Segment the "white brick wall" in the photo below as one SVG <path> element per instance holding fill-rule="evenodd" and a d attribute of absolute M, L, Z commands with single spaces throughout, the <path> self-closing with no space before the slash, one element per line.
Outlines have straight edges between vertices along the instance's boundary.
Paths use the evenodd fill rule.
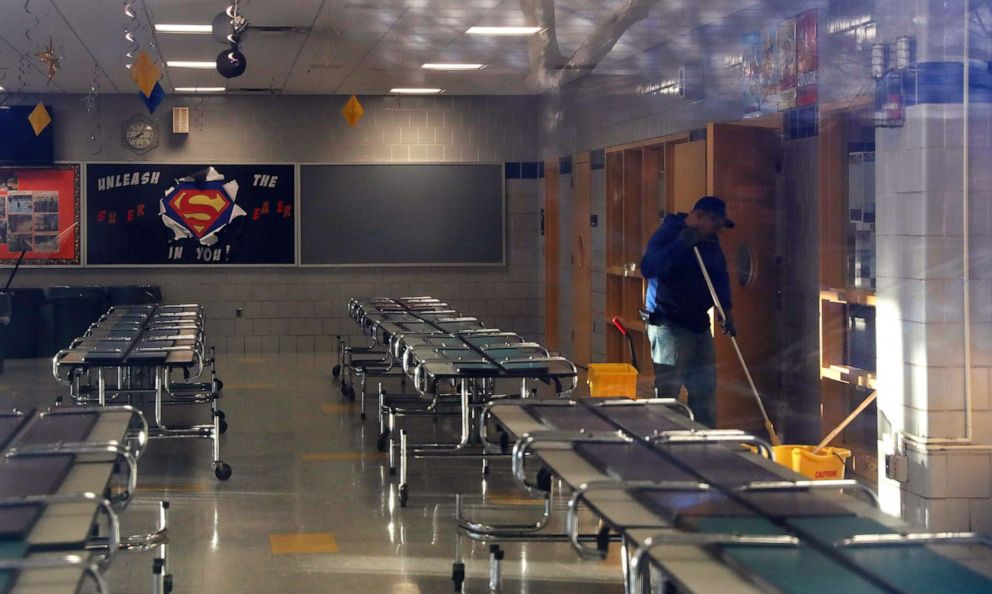
<path fill-rule="evenodd" d="M 963 304 L 963 158 L 962 139 L 963 110 L 961 105 L 923 105 L 908 108 L 905 128 L 878 131 L 876 182 L 878 198 L 878 317 L 880 410 L 880 445 L 890 441 L 892 434 L 903 431 L 925 438 L 963 437 L 966 427 Z M 938 449 L 924 453 L 916 451 L 909 446 L 909 481 L 900 485 L 880 476 L 880 491 L 890 493 L 888 501 L 900 500 L 903 517 L 934 530 L 988 530 L 992 517 L 988 511 L 992 488 L 992 455 L 988 450 Z M 973 443 L 992 444 L 989 376 L 992 365 L 992 282 L 992 243 L 990 239 L 989 204 L 985 182 L 989 162 L 988 106 L 980 106 L 970 115 L 977 132 L 970 137 L 972 175 L 968 181 L 971 193 L 969 217 L 971 290 L 969 297 L 972 309 L 971 332 L 972 364 L 971 374 Z M 880 448 L 880 455 L 891 452 L 891 446 Z"/>
<path fill-rule="evenodd" d="M 537 160 L 537 97 L 455 97 L 386 99 L 379 97 L 360 97 L 367 115 L 354 130 L 346 125 L 339 111 L 348 97 L 283 96 L 278 98 L 241 96 L 196 98 L 169 96 L 153 117 L 163 130 L 163 145 L 144 156 L 134 156 L 118 142 L 120 123 L 145 110 L 137 96 L 101 96 L 98 116 L 102 130 L 102 152 L 95 154 L 101 143 L 88 140 L 95 129 L 88 115 L 79 108 L 80 97 L 56 96 L 45 98 L 55 106 L 57 159 L 68 161 L 229 162 L 284 162 L 529 161 Z M 508 180 L 508 265 L 502 268 L 356 269 L 349 270 L 277 268 L 249 269 L 24 269 L 15 283 L 21 287 L 57 284 L 100 285 L 146 283 L 161 285 L 167 302 L 202 302 L 208 312 L 208 337 L 220 352 L 255 353 L 333 351 L 337 334 L 355 333 L 354 324 L 345 316 L 348 298 L 377 295 L 430 294 L 448 300 L 456 307 L 483 319 L 488 325 L 510 329 L 536 339 L 540 333 L 538 223 L 542 180 Z M 188 138 L 171 136 L 171 106 L 191 106 L 191 132 Z M 236 309 L 243 308 L 243 318 L 235 318 Z"/>

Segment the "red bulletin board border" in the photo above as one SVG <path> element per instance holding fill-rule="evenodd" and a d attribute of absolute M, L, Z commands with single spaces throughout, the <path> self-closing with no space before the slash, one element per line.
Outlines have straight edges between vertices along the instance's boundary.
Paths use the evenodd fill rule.
<path fill-rule="evenodd" d="M 27 252 L 23 264 L 30 265 L 81 265 L 80 246 L 80 164 L 65 164 L 41 168 L 0 168 L 0 183 L 11 177 L 16 175 L 18 182 L 18 190 L 58 191 L 59 234 L 67 233 L 59 242 L 59 250 L 55 252 Z M 0 246 L 0 265 L 14 264 L 21 253 L 9 250 L 7 242 L 2 242 Z"/>

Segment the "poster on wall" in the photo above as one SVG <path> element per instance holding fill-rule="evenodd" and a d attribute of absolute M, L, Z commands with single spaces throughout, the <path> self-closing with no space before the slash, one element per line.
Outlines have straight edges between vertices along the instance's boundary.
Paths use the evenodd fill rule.
<path fill-rule="evenodd" d="M 80 213 L 79 165 L 62 165 L 48 168 L 0 168 L 0 263 L 15 264 L 23 251 L 25 265 L 76 265 L 80 263 L 79 221 Z"/>
<path fill-rule="evenodd" d="M 818 63 L 816 10 L 810 10 L 800 15 L 796 21 L 796 60 L 797 74 L 796 105 L 800 107 L 809 106 L 817 103 L 818 97 L 818 86 L 817 73 Z"/>
<path fill-rule="evenodd" d="M 114 163 L 87 165 L 87 265 L 233 265 L 242 264 L 291 265 L 295 263 L 295 181 L 293 165 L 239 165 Z"/>
<path fill-rule="evenodd" d="M 791 109 L 796 106 L 797 71 L 796 64 L 796 18 L 790 18 L 781 23 L 776 38 L 777 45 L 776 52 L 776 68 L 779 74 L 779 93 L 778 106 L 779 110 Z"/>
<path fill-rule="evenodd" d="M 742 43 L 745 49 L 742 66 L 744 83 L 744 101 L 749 110 L 748 116 L 759 116 L 765 113 L 772 113 L 777 110 L 779 91 L 779 83 L 775 60 L 775 32 L 764 35 L 752 33 L 745 35 Z"/>

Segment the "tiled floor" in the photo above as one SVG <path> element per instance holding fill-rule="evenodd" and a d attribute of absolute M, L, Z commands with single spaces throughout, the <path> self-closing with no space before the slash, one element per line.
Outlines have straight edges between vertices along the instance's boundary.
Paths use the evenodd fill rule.
<path fill-rule="evenodd" d="M 221 357 L 217 365 L 225 386 L 222 404 L 231 427 L 222 440 L 222 456 L 233 468 L 233 477 L 225 484 L 214 479 L 208 441 L 154 441 L 140 464 L 139 497 L 124 516 L 124 529 L 149 528 L 155 519 L 154 500 L 166 497 L 171 503 L 171 568 L 177 593 L 344 593 L 433 594 L 453 591 L 450 579 L 455 537 L 454 494 L 460 492 L 479 496 L 484 490 L 518 513 L 527 511 L 508 473 L 508 463 L 498 462 L 485 482 L 477 462 L 415 461 L 412 466 L 410 504 L 403 510 L 396 504 L 394 483 L 376 446 L 377 427 L 373 417 L 363 424 L 355 407 L 343 402 L 330 373 L 332 355 L 289 355 L 257 357 Z M 623 592 L 617 556 L 602 562 L 580 561 L 566 544 L 513 544 L 505 546 L 503 593 L 537 593 L 606 594 Z M 9 361 L 0 379 L 0 406 L 49 406 L 64 390 L 51 378 L 48 360 Z M 118 556 L 107 574 L 113 592 L 140 593 L 151 589 L 151 554 L 131 554 Z M 486 545 L 466 542 L 467 592 L 488 592 L 488 551 Z"/>

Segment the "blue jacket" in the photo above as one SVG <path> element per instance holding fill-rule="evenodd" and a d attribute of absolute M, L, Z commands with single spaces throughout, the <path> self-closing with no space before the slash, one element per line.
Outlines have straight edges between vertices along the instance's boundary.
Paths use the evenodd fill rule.
<path fill-rule="evenodd" d="M 679 239 L 680 234 L 686 227 L 684 213 L 666 215 L 661 226 L 652 236 L 641 262 L 641 273 L 648 281 L 645 303 L 646 310 L 652 314 L 650 322 L 676 324 L 698 333 L 709 329 L 708 311 L 714 304 L 692 249 Z M 697 244 L 718 296 L 725 310 L 729 312 L 732 306 L 726 261 L 717 237 Z"/>

